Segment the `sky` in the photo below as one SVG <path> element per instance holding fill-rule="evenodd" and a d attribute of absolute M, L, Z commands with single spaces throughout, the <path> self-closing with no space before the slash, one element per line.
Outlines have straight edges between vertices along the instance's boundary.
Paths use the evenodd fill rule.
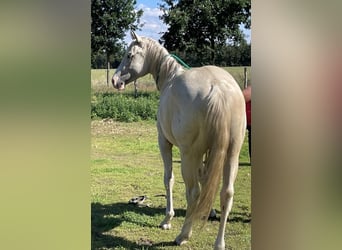
<path fill-rule="evenodd" d="M 161 10 L 159 10 L 159 4 L 162 2 L 159 0 L 137 0 L 136 9 L 143 9 L 144 12 L 141 18 L 140 23 L 145 25 L 140 30 L 136 32 L 139 35 L 149 37 L 154 39 L 159 40 L 161 36 L 160 32 L 164 32 L 167 30 L 167 26 L 158 18 L 163 14 Z M 243 29 L 246 36 L 247 41 L 249 44 L 251 37 L 251 31 Z M 125 40 L 128 45 L 131 41 L 129 33 L 127 31 Z"/>

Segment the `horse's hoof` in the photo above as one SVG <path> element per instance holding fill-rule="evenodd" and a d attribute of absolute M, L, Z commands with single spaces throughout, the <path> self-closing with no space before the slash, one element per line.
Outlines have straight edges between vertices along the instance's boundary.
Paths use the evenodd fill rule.
<path fill-rule="evenodd" d="M 214 248 L 214 250 L 225 250 L 225 245 L 216 245 Z"/>
<path fill-rule="evenodd" d="M 186 243 L 187 243 L 188 239 L 189 238 L 184 237 L 179 235 L 179 236 L 176 237 L 175 241 L 174 241 L 176 245 L 180 246 Z"/>
<path fill-rule="evenodd" d="M 164 224 L 160 224 L 162 225 L 158 226 L 164 230 L 168 230 L 171 229 L 171 225 L 169 222 L 168 224 L 166 223 Z"/>

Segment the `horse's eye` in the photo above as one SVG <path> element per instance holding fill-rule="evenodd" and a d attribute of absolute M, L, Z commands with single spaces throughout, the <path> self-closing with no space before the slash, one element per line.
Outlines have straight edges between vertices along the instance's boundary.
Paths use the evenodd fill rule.
<path fill-rule="evenodd" d="M 130 59 L 132 58 L 132 53 L 131 52 L 127 54 L 127 58 Z"/>

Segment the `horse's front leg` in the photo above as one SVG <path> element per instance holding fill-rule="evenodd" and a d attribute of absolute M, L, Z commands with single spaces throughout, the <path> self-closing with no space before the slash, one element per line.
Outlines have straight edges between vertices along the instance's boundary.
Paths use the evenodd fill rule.
<path fill-rule="evenodd" d="M 166 191 L 166 197 L 167 201 L 166 214 L 165 219 L 161 222 L 160 227 L 163 229 L 170 229 L 171 227 L 171 221 L 174 216 L 173 202 L 172 193 L 174 182 L 174 177 L 172 169 L 172 147 L 173 145 L 168 141 L 167 140 L 162 133 L 160 128 L 158 126 L 158 138 L 159 146 L 164 165 L 164 183 Z"/>

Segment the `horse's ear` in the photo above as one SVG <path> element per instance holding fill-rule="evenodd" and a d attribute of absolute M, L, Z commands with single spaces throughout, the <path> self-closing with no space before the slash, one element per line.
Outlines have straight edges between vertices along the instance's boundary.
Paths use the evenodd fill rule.
<path fill-rule="evenodd" d="M 139 44 L 140 41 L 140 38 L 135 32 L 131 30 L 131 36 L 132 40 L 136 40 Z"/>

